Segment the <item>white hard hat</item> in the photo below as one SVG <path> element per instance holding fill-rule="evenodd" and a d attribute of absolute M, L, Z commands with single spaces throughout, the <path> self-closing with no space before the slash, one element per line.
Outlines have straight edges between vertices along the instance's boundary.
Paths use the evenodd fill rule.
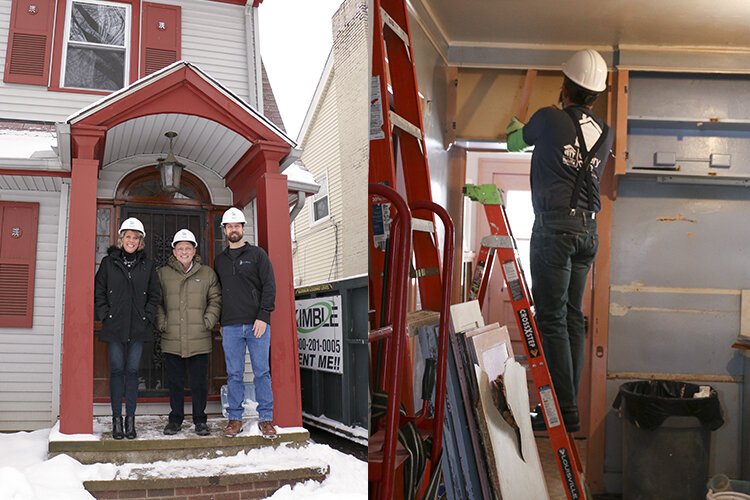
<path fill-rule="evenodd" d="M 178 242 L 184 241 L 192 243 L 197 248 L 197 241 L 194 234 L 190 230 L 186 229 L 180 229 L 174 236 L 172 246 L 174 248 Z"/>
<path fill-rule="evenodd" d="M 237 208 L 233 207 L 225 211 L 222 218 L 221 224 L 224 225 L 228 223 L 237 223 L 246 224 L 246 220 L 244 215 L 242 211 Z"/>
<path fill-rule="evenodd" d="M 563 64 L 562 69 L 563 73 L 573 82 L 587 90 L 594 92 L 601 92 L 606 89 L 607 71 L 607 67 L 606 63 L 602 57 L 597 51 L 590 49 L 586 49 L 575 53 L 568 61 Z"/>
<path fill-rule="evenodd" d="M 121 236 L 124 231 L 129 230 L 139 232 L 143 235 L 144 239 L 146 235 L 144 227 L 140 220 L 136 218 L 132 217 L 123 221 L 118 232 Z"/>

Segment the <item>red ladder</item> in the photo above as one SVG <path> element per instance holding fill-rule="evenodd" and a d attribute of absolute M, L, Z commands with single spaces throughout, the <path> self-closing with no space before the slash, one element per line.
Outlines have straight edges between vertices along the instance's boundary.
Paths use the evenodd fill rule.
<path fill-rule="evenodd" d="M 393 430 L 387 426 L 395 422 L 399 428 L 406 423 L 413 423 L 418 428 L 422 441 L 430 443 L 430 455 L 423 478 L 434 478 L 440 467 L 447 370 L 448 320 L 454 247 L 453 224 L 446 210 L 432 202 L 430 179 L 424 137 L 424 130 L 405 0 L 373 0 L 373 33 L 370 123 L 369 178 L 371 193 L 374 185 L 388 186 L 393 189 L 403 185 L 414 231 L 409 233 L 409 262 L 413 260 L 422 309 L 440 312 L 437 358 L 435 362 L 435 392 L 434 415 L 428 415 L 429 404 L 426 400 L 419 412 L 412 412 L 413 390 L 407 342 L 399 358 L 384 356 L 384 362 L 379 365 L 375 356 L 371 365 L 371 387 L 384 387 L 383 380 L 389 380 L 396 368 L 392 363 L 405 365 L 398 368 L 403 385 L 398 391 L 389 392 L 385 428 L 376 432 L 370 440 L 369 465 L 372 496 L 383 499 L 397 498 L 401 493 L 394 490 L 395 474 L 399 464 L 398 449 L 385 436 L 393 436 Z M 408 279 L 406 275 L 394 275 L 393 260 L 387 252 L 403 251 L 403 244 L 389 238 L 390 205 L 374 203 L 369 207 L 370 223 L 370 296 L 371 324 L 376 332 L 387 329 L 396 300 L 406 300 L 390 293 L 392 280 Z M 443 260 L 441 264 L 435 221 L 436 214 L 445 227 Z M 399 405 L 392 402 L 400 395 L 406 411 L 399 417 Z M 426 484 L 422 484 L 419 495 L 424 495 Z M 396 210 L 401 218 L 403 208 Z"/>
<path fill-rule="evenodd" d="M 476 299 L 483 304 L 496 255 L 502 271 L 530 368 L 531 375 L 540 399 L 549 436 L 568 499 L 575 500 L 588 497 L 583 478 L 583 473 L 575 443 L 571 435 L 566 432 L 555 392 L 542 348 L 541 339 L 533 314 L 531 297 L 517 253 L 517 248 L 507 218 L 500 189 L 492 183 L 478 186 L 469 184 L 464 187 L 464 194 L 472 200 L 481 203 L 484 207 L 492 235 L 483 238 L 471 284 L 469 295 L 470 300 Z"/>

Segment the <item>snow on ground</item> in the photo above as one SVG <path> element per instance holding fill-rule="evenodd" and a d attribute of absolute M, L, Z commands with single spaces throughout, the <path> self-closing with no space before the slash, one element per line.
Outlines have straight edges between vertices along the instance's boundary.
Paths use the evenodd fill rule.
<path fill-rule="evenodd" d="M 47 460 L 47 451 L 51 428 L 30 432 L 22 432 L 11 434 L 0 434 L 0 500 L 81 500 L 94 498 L 82 487 L 85 480 L 103 480 L 132 477 L 169 477 L 194 476 L 199 474 L 214 475 L 229 470 L 233 472 L 252 472 L 298 467 L 330 466 L 329 476 L 321 483 L 310 481 L 292 487 L 284 486 L 271 497 L 275 500 L 293 499 L 367 499 L 367 463 L 321 444 L 310 444 L 304 448 L 282 447 L 251 450 L 234 456 L 210 459 L 179 460 L 149 464 L 102 464 L 84 465 L 64 454 Z"/>

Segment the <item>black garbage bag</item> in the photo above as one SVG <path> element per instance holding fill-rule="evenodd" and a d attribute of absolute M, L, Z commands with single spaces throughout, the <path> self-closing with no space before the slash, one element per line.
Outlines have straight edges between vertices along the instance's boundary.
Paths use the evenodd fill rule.
<path fill-rule="evenodd" d="M 718 398 L 717 392 L 711 387 L 709 397 L 694 398 L 693 395 L 701 390 L 699 385 L 676 381 L 653 380 L 647 381 L 628 382 L 621 385 L 617 396 L 612 406 L 619 411 L 624 405 L 624 417 L 637 427 L 650 430 L 659 427 L 668 416 L 693 416 L 698 418 L 702 424 L 713 431 L 722 426 L 724 422 Z"/>

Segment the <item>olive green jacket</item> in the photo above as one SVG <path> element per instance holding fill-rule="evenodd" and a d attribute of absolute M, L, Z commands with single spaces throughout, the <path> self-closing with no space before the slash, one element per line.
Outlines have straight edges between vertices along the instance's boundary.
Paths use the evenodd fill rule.
<path fill-rule="evenodd" d="M 185 273 L 180 263 L 174 256 L 170 257 L 168 264 L 157 270 L 162 291 L 162 301 L 157 310 L 157 327 L 162 332 L 161 343 L 161 351 L 183 357 L 212 352 L 211 331 L 219 319 L 221 310 L 221 290 L 216 273 L 211 268 L 200 263 L 200 257 L 196 255 L 191 269 Z"/>

